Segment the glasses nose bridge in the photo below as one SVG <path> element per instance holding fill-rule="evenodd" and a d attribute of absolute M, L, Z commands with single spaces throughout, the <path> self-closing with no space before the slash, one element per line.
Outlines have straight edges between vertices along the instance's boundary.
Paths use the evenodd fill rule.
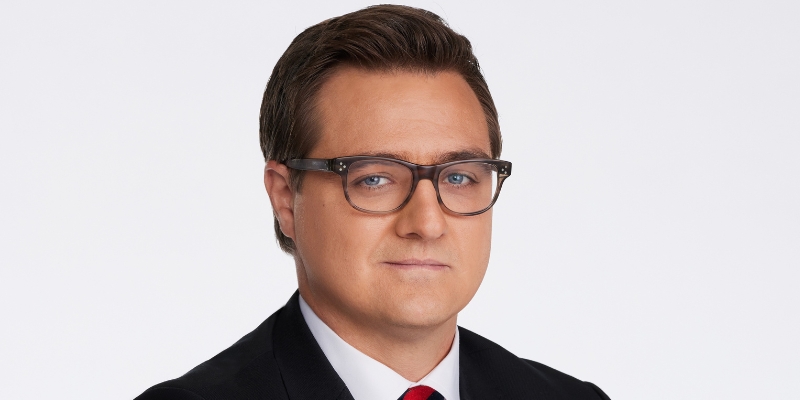
<path fill-rule="evenodd" d="M 435 187 L 435 177 L 438 166 L 432 166 L 416 165 L 416 171 L 417 181 L 422 180 L 429 180 L 433 182 Z"/>
<path fill-rule="evenodd" d="M 408 202 L 414 194 L 418 185 L 420 181 L 425 180 L 430 180 L 436 192 L 437 200 L 439 196 L 438 190 L 438 186 L 436 181 L 436 177 L 438 169 L 438 166 L 414 165 L 416 166 L 408 166 L 412 171 L 414 176 L 412 186 L 407 198 L 405 202 Z"/>

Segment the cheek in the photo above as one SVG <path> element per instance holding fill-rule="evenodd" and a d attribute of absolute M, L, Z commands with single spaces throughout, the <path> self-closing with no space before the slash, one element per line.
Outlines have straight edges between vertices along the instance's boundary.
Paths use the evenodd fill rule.
<path fill-rule="evenodd" d="M 452 230 L 459 236 L 453 238 L 458 245 L 459 262 L 465 267 L 462 282 L 466 291 L 462 294 L 470 300 L 481 284 L 488 265 L 491 247 L 492 217 L 491 219 L 491 210 L 481 215 L 461 219 L 452 225 L 456 229 Z"/>
<path fill-rule="evenodd" d="M 492 226 L 491 209 L 485 213 L 477 216 L 467 217 L 460 219 L 453 224 L 453 233 L 458 236 L 454 238 L 459 245 L 461 254 L 468 258 L 461 259 L 470 264 L 475 264 L 473 268 L 479 265 L 487 265 L 491 246 Z"/>
<path fill-rule="evenodd" d="M 358 282 L 359 278 L 368 272 L 365 263 L 383 236 L 382 226 L 350 206 L 343 197 L 340 187 L 336 193 L 310 188 L 297 196 L 295 204 L 295 227 L 297 239 L 298 255 L 302 260 L 310 284 L 317 286 L 322 285 L 330 287 L 337 286 L 347 287 L 353 285 L 346 282 Z"/>

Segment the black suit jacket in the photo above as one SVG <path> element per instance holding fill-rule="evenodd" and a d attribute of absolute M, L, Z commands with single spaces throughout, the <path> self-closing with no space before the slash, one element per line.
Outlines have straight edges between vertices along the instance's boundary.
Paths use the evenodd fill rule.
<path fill-rule="evenodd" d="M 236 400 L 240 399 L 333 400 L 353 400 L 352 396 L 325 356 L 306 324 L 299 307 L 299 295 L 297 291 L 285 306 L 277 311 L 253 331 L 245 336 L 229 348 L 180 377 L 154 386 L 143 393 L 135 400 Z M 536 362 L 518 358 L 498 345 L 474 333 L 460 327 L 460 395 L 462 400 L 520 399 L 551 400 L 560 399 L 609 399 L 597 386 L 579 380 Z"/>

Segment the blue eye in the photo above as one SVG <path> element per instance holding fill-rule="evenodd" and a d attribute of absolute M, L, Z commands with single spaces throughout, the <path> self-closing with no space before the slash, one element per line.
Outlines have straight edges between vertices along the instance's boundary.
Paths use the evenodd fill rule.
<path fill-rule="evenodd" d="M 450 174 L 452 175 L 448 175 L 446 179 L 449 184 L 458 185 L 463 184 L 466 179 L 467 179 L 464 175 L 458 174 Z"/>
<path fill-rule="evenodd" d="M 369 186 L 376 186 L 387 183 L 386 182 L 386 178 L 378 176 L 371 176 L 367 177 L 362 181 L 364 185 Z"/>

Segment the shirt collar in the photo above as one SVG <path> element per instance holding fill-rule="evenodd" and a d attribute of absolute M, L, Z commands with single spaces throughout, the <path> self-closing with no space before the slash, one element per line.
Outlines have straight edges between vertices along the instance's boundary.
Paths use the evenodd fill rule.
<path fill-rule="evenodd" d="M 407 380 L 387 366 L 361 352 L 343 340 L 319 318 L 301 296 L 299 300 L 301 312 L 312 334 L 334 369 L 343 381 L 355 400 L 395 400 L 407 389 L 412 386 L 423 385 L 431 387 L 437 391 L 447 400 L 460 400 L 459 389 L 459 333 L 457 328 L 454 340 L 449 352 L 441 362 L 427 375 L 418 382 L 412 382 Z"/>

